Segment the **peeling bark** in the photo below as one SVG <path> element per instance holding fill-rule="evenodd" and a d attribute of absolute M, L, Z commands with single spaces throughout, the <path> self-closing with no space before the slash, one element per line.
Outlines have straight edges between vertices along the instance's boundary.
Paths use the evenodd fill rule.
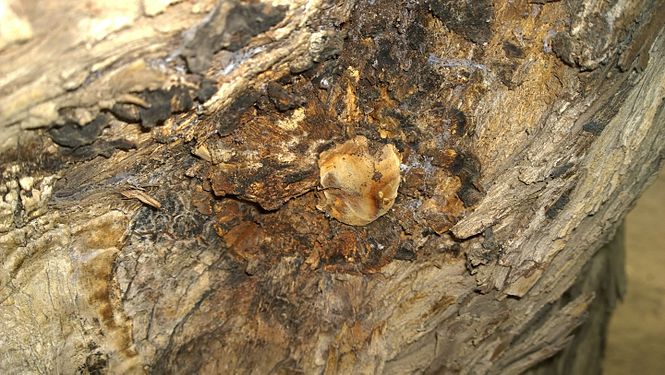
<path fill-rule="evenodd" d="M 0 31 L 0 260 L 0 370 L 25 373 L 419 373 L 506 374 L 523 372 L 566 350 L 596 304 L 593 288 L 578 288 L 598 249 L 607 242 L 665 156 L 665 32 L 662 2 L 650 0 L 356 2 L 348 1 L 243 2 L 141 1 L 70 3 L 6 1 Z M 381 211 L 382 171 L 340 195 L 337 181 L 320 181 L 319 159 L 357 136 L 366 138 L 369 156 L 390 148 L 401 160 L 397 196 L 390 210 Z M 316 208 L 326 199 L 358 199 L 378 213 L 352 227 Z"/>

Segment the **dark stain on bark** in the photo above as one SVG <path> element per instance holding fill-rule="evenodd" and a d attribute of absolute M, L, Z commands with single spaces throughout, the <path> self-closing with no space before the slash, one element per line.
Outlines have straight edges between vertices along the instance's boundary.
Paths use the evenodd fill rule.
<path fill-rule="evenodd" d="M 413 22 L 407 29 L 407 41 L 409 48 L 414 50 L 419 51 L 425 47 L 426 35 L 426 29 L 419 23 Z"/>
<path fill-rule="evenodd" d="M 165 90 L 158 89 L 153 91 L 148 91 L 144 94 L 146 101 L 151 105 L 147 108 L 139 108 L 139 115 L 141 119 L 141 124 L 143 128 L 149 129 L 162 124 L 165 120 L 169 118 L 172 112 L 171 109 L 171 95 Z"/>
<path fill-rule="evenodd" d="M 304 103 L 302 99 L 296 97 L 293 93 L 286 89 L 283 86 L 276 82 L 270 82 L 267 86 L 267 93 L 270 100 L 275 106 L 279 112 L 285 112 L 296 108 L 303 105 Z"/>
<path fill-rule="evenodd" d="M 482 44 L 487 42 L 491 36 L 491 21 L 493 17 L 493 5 L 491 0 L 430 0 L 429 6 L 433 15 L 438 18 L 452 31 L 475 43 Z"/>
<path fill-rule="evenodd" d="M 149 104 L 148 108 L 139 107 L 139 113 L 142 127 L 149 129 L 161 124 L 170 117 L 172 113 L 178 113 L 186 111 L 192 108 L 193 104 L 189 91 L 183 87 L 175 86 L 167 91 L 162 89 L 147 91 L 142 94 L 145 99 Z"/>
<path fill-rule="evenodd" d="M 160 125 L 174 113 L 181 113 L 192 109 L 194 103 L 192 97 L 197 94 L 182 86 L 174 86 L 167 90 L 160 89 L 154 90 L 149 90 L 135 94 L 140 99 L 145 101 L 146 105 L 142 106 L 132 103 L 119 102 L 114 104 L 110 111 L 117 119 L 129 123 L 136 123 L 140 122 L 143 129 L 150 129 L 156 126 Z"/>
<path fill-rule="evenodd" d="M 239 120 L 242 113 L 250 108 L 255 104 L 259 97 L 259 93 L 253 90 L 248 90 L 238 96 L 226 111 L 214 115 L 214 118 L 217 122 L 217 131 L 220 136 L 225 136 L 229 134 L 240 125 Z"/>
<path fill-rule="evenodd" d="M 493 230 L 490 226 L 489 228 L 485 229 L 483 233 L 483 237 L 484 239 L 482 243 L 482 247 L 488 250 L 497 250 L 499 249 L 499 245 L 494 235 Z"/>
<path fill-rule="evenodd" d="M 170 106 L 172 113 L 181 113 L 189 110 L 193 107 L 193 103 L 192 96 L 189 90 L 182 86 L 173 86 L 168 91 L 170 98 Z"/>
<path fill-rule="evenodd" d="M 74 148 L 91 144 L 100 136 L 102 132 L 108 125 L 108 118 L 104 115 L 99 115 L 92 121 L 82 126 L 72 122 L 67 123 L 61 126 L 53 127 L 48 130 L 48 132 L 52 140 L 57 144 L 65 147 Z"/>
<path fill-rule="evenodd" d="M 99 139 L 93 143 L 94 144 L 78 147 L 70 152 L 64 151 L 62 155 L 71 155 L 78 161 L 82 161 L 91 160 L 98 156 L 101 156 L 107 158 L 111 157 L 117 150 L 128 151 L 136 148 L 136 145 L 132 142 L 125 139 L 117 139 L 109 140 Z"/>
<path fill-rule="evenodd" d="M 133 104 L 123 103 L 115 103 L 110 111 L 117 119 L 129 123 L 137 123 L 141 121 L 141 115 L 140 111 L 139 106 Z"/>
<path fill-rule="evenodd" d="M 196 98 L 200 103 L 204 103 L 208 100 L 213 97 L 213 96 L 217 91 L 217 85 L 216 81 L 207 78 L 202 80 L 199 88 L 196 93 Z"/>
<path fill-rule="evenodd" d="M 601 122 L 595 120 L 591 120 L 583 125 L 582 129 L 586 132 L 590 133 L 596 136 L 600 135 L 604 129 L 605 128 L 605 124 L 599 123 Z"/>
<path fill-rule="evenodd" d="M 517 86 L 513 78 L 515 72 L 519 65 L 513 62 L 507 63 L 498 63 L 492 64 L 492 67 L 502 84 L 511 89 Z"/>
<path fill-rule="evenodd" d="M 186 41 L 183 54 L 192 73 L 204 73 L 209 66 L 213 55 L 221 50 L 236 51 L 242 48 L 255 36 L 269 29 L 281 21 L 285 14 L 286 8 L 281 6 L 275 7 L 262 3 L 244 3 L 236 2 L 229 11 L 223 11 L 225 3 L 220 3 L 212 12 L 205 22 L 195 30 L 190 40 Z"/>
<path fill-rule="evenodd" d="M 588 15 L 582 20 L 574 19 L 575 27 L 579 29 L 574 34 L 569 30 L 563 31 L 556 34 L 552 41 L 552 49 L 557 56 L 564 62 L 569 65 L 584 70 L 591 70 L 596 69 L 599 65 L 605 61 L 610 42 L 609 38 L 613 35 L 612 28 L 605 16 L 594 12 Z M 586 5 L 580 0 L 570 1 L 569 5 L 572 12 L 573 18 L 577 18 Z"/>
<path fill-rule="evenodd" d="M 449 111 L 452 128 L 455 132 L 455 135 L 459 137 L 463 137 L 467 135 L 468 128 L 467 125 L 467 120 L 466 116 L 463 111 L 452 107 Z"/>
<path fill-rule="evenodd" d="M 548 207 L 545 213 L 547 218 L 552 219 L 556 218 L 559 212 L 569 203 L 570 199 L 570 195 L 573 189 L 571 188 L 563 193 L 550 207 Z"/>
<path fill-rule="evenodd" d="M 572 163 L 566 163 L 555 167 L 550 174 L 550 178 L 558 178 L 563 176 L 575 165 Z"/>
<path fill-rule="evenodd" d="M 108 364 L 108 355 L 100 350 L 99 346 L 95 343 L 90 343 L 88 347 L 89 353 L 86 358 L 84 364 L 79 367 L 77 371 L 78 374 L 100 375 L 105 374 L 109 371 L 107 370 Z"/>
<path fill-rule="evenodd" d="M 398 260 L 413 261 L 417 259 L 417 256 L 415 250 L 415 246 L 413 241 L 406 241 L 398 248 L 396 253 L 394 259 Z"/>
<path fill-rule="evenodd" d="M 309 178 L 316 178 L 317 176 L 317 171 L 313 169 L 311 170 L 306 170 L 295 172 L 291 174 L 286 175 L 284 178 L 284 182 L 291 184 L 297 182 L 302 181 Z"/>
<path fill-rule="evenodd" d="M 522 58 L 525 56 L 524 52 L 522 48 L 513 43 L 508 41 L 504 41 L 502 45 L 502 47 L 506 56 L 506 57 L 513 58 Z"/>

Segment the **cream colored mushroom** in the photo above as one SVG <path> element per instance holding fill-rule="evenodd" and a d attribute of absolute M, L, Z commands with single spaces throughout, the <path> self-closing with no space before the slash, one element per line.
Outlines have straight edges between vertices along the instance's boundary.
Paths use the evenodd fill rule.
<path fill-rule="evenodd" d="M 385 145 L 373 155 L 369 152 L 368 139 L 362 136 L 358 136 L 353 139 L 324 152 L 319 155 L 320 183 L 323 188 L 324 200 L 317 208 L 328 213 L 333 217 L 341 222 L 349 225 L 360 226 L 367 225 L 386 213 L 394 203 L 400 182 L 400 156 L 396 148 L 390 144 Z"/>

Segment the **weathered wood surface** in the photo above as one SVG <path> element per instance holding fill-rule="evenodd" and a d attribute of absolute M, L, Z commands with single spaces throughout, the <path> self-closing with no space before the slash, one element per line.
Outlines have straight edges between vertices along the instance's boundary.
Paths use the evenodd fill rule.
<path fill-rule="evenodd" d="M 598 248 L 608 239 L 665 155 L 665 34 L 662 2 L 653 0 L 577 1 L 381 1 L 209 2 L 144 0 L 115 2 L 3 1 L 0 41 L 0 141 L 2 176 L 0 187 L 0 370 L 11 373 L 187 373 L 268 372 L 341 373 L 520 373 L 564 349 L 594 299 L 590 291 L 563 298 Z M 348 226 L 323 213 L 318 155 L 357 136 L 368 138 L 371 154 L 391 143 L 401 155 L 401 181 L 393 208 L 366 226 Z M 381 213 L 381 200 L 366 200 L 362 208 Z M 390 184 L 380 172 L 371 178 L 379 186 Z"/>
<path fill-rule="evenodd" d="M 624 296 L 626 289 L 626 277 L 624 269 L 624 262 L 626 254 L 625 233 L 625 223 L 618 228 L 614 238 L 596 252 L 581 272 L 577 280 L 556 304 L 564 304 L 582 294 L 594 293 L 594 299 L 587 311 L 587 317 L 583 323 L 575 329 L 574 334 L 569 344 L 560 352 L 530 369 L 526 373 L 530 375 L 579 374 L 599 374 L 606 370 L 607 361 L 603 361 L 605 350 L 605 345 L 610 318 L 618 301 Z M 537 328 L 533 324 L 531 329 Z"/>

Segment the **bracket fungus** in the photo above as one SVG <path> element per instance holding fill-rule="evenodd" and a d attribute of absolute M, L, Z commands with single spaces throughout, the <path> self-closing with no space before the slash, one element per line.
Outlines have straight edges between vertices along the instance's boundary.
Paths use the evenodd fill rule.
<path fill-rule="evenodd" d="M 393 206 L 400 182 L 400 156 L 396 148 L 391 144 L 387 144 L 373 153 L 370 153 L 368 139 L 360 135 L 346 142 L 320 154 L 318 163 L 320 170 L 320 183 L 323 188 L 323 199 L 317 208 L 329 214 L 340 222 L 350 225 L 359 226 L 367 225 L 386 213 Z"/>

